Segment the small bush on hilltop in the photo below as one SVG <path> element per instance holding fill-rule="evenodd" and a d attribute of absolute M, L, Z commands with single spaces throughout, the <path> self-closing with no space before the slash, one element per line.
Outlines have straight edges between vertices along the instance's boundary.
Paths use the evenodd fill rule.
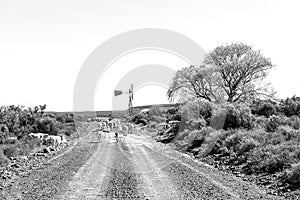
<path fill-rule="evenodd" d="M 154 105 L 155 106 L 151 106 L 149 109 L 149 115 L 150 117 L 154 115 L 157 116 L 161 117 L 165 117 L 166 110 L 162 107 Z"/>
<path fill-rule="evenodd" d="M 169 115 L 174 115 L 178 113 L 178 108 L 170 108 L 168 109 L 167 109 L 166 113 Z"/>
<path fill-rule="evenodd" d="M 282 112 L 287 116 L 300 115 L 300 101 L 295 97 L 291 97 L 293 98 L 288 98 L 284 101 L 283 102 L 282 106 L 281 111 Z"/>
<path fill-rule="evenodd" d="M 149 117 L 150 121 L 153 121 L 158 123 L 163 122 L 165 122 L 167 119 L 165 117 L 153 115 Z"/>

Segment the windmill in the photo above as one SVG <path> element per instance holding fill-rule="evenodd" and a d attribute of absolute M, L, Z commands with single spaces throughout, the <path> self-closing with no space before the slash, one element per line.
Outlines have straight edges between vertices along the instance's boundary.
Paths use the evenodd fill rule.
<path fill-rule="evenodd" d="M 133 93 L 133 84 L 131 84 L 131 88 L 127 91 L 129 92 L 125 92 L 118 90 L 114 90 L 114 96 L 118 96 L 123 94 L 127 94 L 129 95 L 128 110 L 128 114 L 131 115 L 132 113 L 132 109 Z"/>

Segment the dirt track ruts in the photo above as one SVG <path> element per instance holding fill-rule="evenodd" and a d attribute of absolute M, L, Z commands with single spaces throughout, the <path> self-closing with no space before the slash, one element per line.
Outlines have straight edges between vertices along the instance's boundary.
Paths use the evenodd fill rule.
<path fill-rule="evenodd" d="M 128 135 L 123 141 L 116 143 L 112 133 L 106 133 L 99 144 L 96 135 L 92 136 L 81 142 L 71 151 L 55 160 L 43 169 L 34 173 L 28 178 L 19 183 L 21 190 L 21 195 L 19 199 L 76 199 L 80 200 L 91 199 L 175 199 L 280 199 L 277 197 L 268 195 L 258 187 L 231 175 L 217 170 L 209 166 L 197 161 L 162 144 L 154 142 L 151 138 L 146 135 Z M 25 183 L 26 180 L 30 180 L 30 184 Z M 28 188 L 32 184 L 35 188 Z M 56 184 L 55 188 L 52 184 Z"/>

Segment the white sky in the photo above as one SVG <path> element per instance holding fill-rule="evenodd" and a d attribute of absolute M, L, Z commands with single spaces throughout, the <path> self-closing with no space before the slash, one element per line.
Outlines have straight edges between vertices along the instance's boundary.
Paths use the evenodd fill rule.
<path fill-rule="evenodd" d="M 94 1 L 88 0 L 83 1 L 73 0 L 49 0 L 45 1 L 41 0 L 0 0 L 0 105 L 17 104 L 29 106 L 47 103 L 48 110 L 69 111 L 73 109 L 73 94 L 75 81 L 82 64 L 91 52 L 103 42 L 112 37 L 123 32 L 141 28 L 160 28 L 172 30 L 183 34 L 195 41 L 207 52 L 212 50 L 219 45 L 234 42 L 244 42 L 262 51 L 265 56 L 270 58 L 277 67 L 270 75 L 269 79 L 280 97 L 284 98 L 295 94 L 300 95 L 299 59 L 300 33 L 299 29 L 300 5 L 299 1 L 255 0 L 250 1 L 234 0 L 189 0 L 185 1 L 173 0 L 129 0 L 125 1 L 119 0 Z M 95 109 L 111 110 L 112 93 L 113 87 L 126 72 L 118 70 L 118 65 L 126 66 L 127 72 L 135 66 L 150 64 L 165 64 L 176 70 L 186 63 L 173 55 L 163 55 L 167 53 L 146 51 L 133 53 L 122 58 L 112 65 L 99 83 L 95 98 Z M 134 105 L 139 105 L 153 103 L 166 103 L 165 89 L 154 86 L 147 86 L 136 91 Z M 97 105 L 98 99 L 102 99 L 105 104 Z"/>

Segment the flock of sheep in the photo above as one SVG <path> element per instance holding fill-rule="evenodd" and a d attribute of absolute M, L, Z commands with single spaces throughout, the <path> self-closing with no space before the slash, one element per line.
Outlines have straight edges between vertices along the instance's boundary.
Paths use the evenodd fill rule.
<path fill-rule="evenodd" d="M 51 135 L 44 133 L 30 133 L 29 136 L 33 138 L 36 138 L 45 143 L 48 142 L 55 145 L 56 146 L 58 146 L 64 144 L 68 144 L 68 142 L 64 136 L 62 135 Z"/>
<path fill-rule="evenodd" d="M 135 126 L 131 123 L 123 123 L 118 119 L 115 118 L 111 120 L 104 118 L 97 117 L 95 120 L 98 122 L 98 129 L 95 131 L 98 131 L 98 134 L 101 134 L 101 132 L 114 132 L 123 134 L 125 136 L 128 134 L 135 134 L 137 131 Z"/>
<path fill-rule="evenodd" d="M 105 132 L 110 133 L 108 132 L 113 132 L 124 135 L 125 136 L 128 134 L 136 134 L 137 130 L 134 124 L 130 123 L 123 123 L 118 119 L 115 118 L 111 120 L 104 118 L 96 117 L 95 120 L 98 124 L 98 128 L 93 131 L 97 132 L 99 138 L 101 137 L 101 133 Z M 48 143 L 52 144 L 57 147 L 63 145 L 68 145 L 68 141 L 66 139 L 63 135 L 51 135 L 44 133 L 30 133 L 29 135 L 30 137 L 39 139 L 40 141 L 44 143 Z"/>

